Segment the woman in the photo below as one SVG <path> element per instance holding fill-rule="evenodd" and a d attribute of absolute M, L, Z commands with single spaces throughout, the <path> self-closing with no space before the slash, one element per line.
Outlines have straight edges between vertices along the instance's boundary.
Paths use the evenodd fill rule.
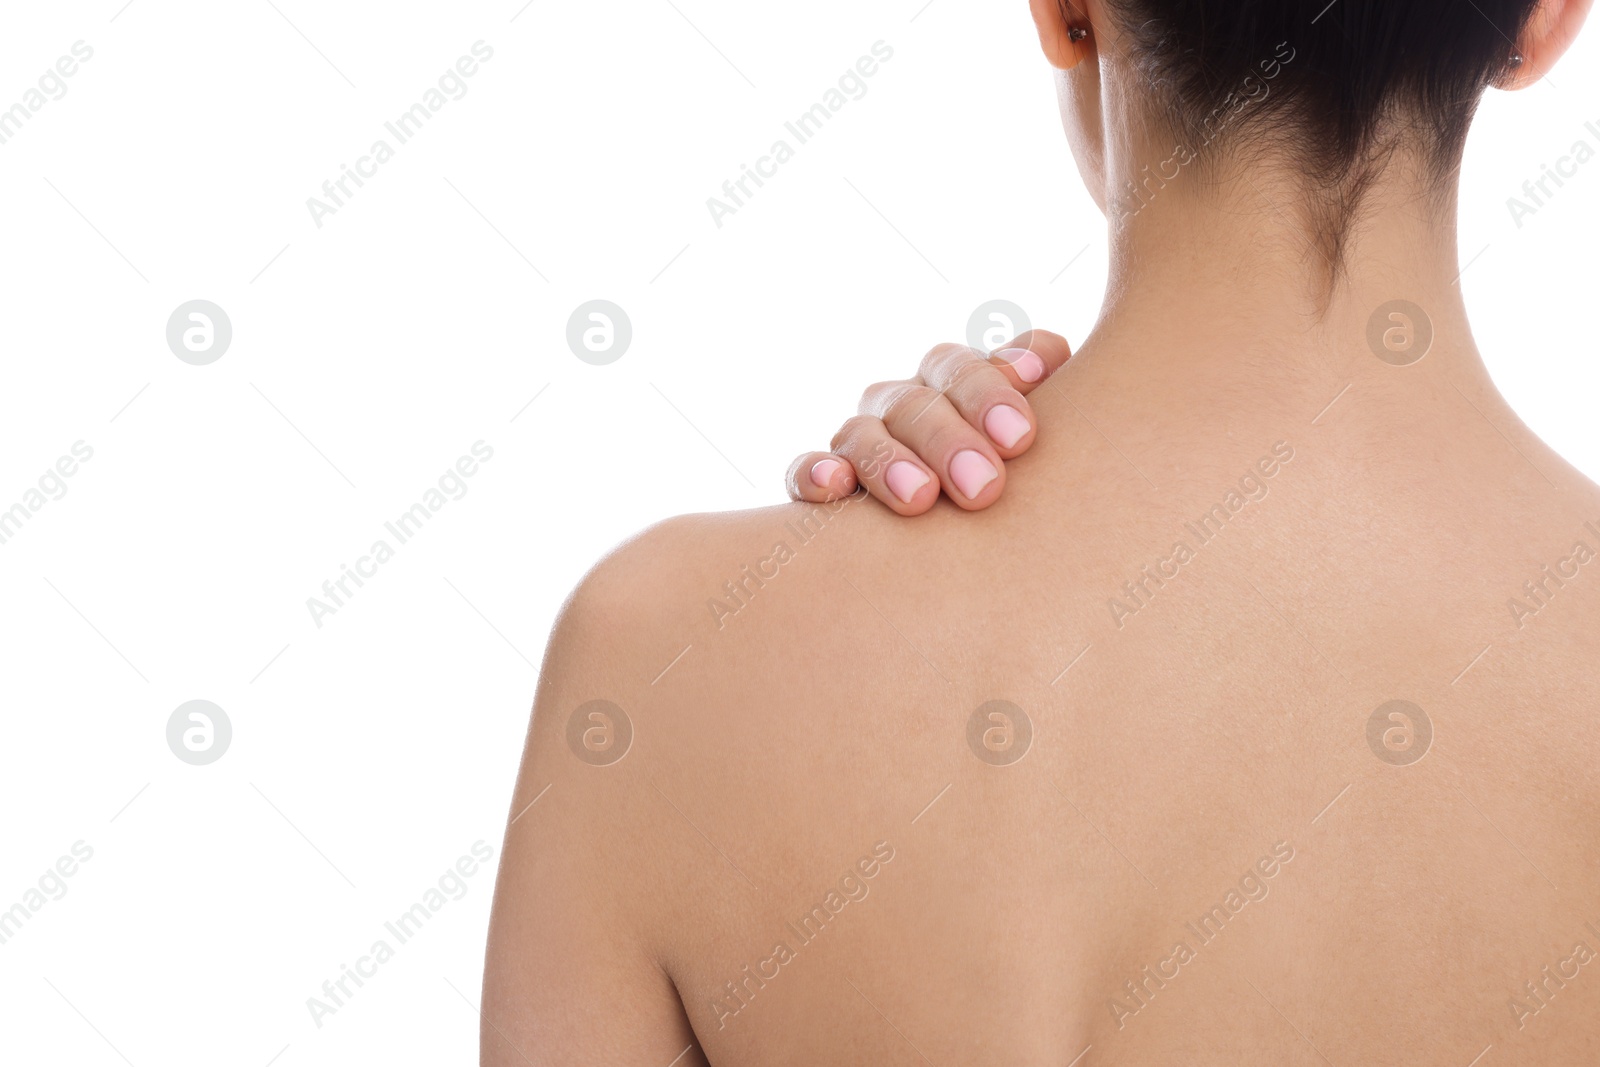
<path fill-rule="evenodd" d="M 505 842 L 484 987 L 485 1064 L 1591 1064 L 1600 1053 L 1600 732 L 1600 491 L 1533 437 L 1496 392 L 1473 345 L 1456 279 L 1454 176 L 1473 107 L 1486 87 L 1519 88 L 1544 76 L 1580 29 L 1589 0 L 1078 0 L 1032 0 L 1075 157 L 1111 225 L 1112 280 L 1099 324 L 1070 363 L 1060 338 L 1034 333 L 982 363 L 960 348 L 935 349 L 918 381 L 875 387 L 830 454 L 797 463 L 793 491 L 815 503 L 663 522 L 605 558 L 572 595 L 550 640 Z M 859 481 L 888 508 L 846 495 Z"/>

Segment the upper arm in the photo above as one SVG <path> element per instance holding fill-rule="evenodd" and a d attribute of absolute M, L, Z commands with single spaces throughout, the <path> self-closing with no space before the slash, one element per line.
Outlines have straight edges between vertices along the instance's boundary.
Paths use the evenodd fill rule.
<path fill-rule="evenodd" d="M 492 912 L 483 993 L 480 1061 L 486 1066 L 593 1064 L 690 1067 L 705 1062 L 658 950 L 652 915 L 667 878 L 650 850 L 650 781 L 632 752 L 615 761 L 623 725 L 610 710 L 589 701 L 612 701 L 631 720 L 644 715 L 637 709 L 650 680 L 645 660 L 654 642 L 639 621 L 638 569 L 654 563 L 648 535 L 599 565 L 569 599 L 549 640 L 507 828 Z"/>

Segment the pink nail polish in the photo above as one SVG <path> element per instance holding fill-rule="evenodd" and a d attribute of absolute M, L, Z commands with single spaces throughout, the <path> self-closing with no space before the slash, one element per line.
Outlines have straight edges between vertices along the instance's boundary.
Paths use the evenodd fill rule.
<path fill-rule="evenodd" d="M 998 475 L 996 468 L 980 453 L 973 450 L 963 450 L 953 458 L 950 465 L 950 477 L 962 494 L 969 500 L 975 499 Z"/>
<path fill-rule="evenodd" d="M 1021 380 L 1031 383 L 1041 380 L 1045 375 L 1046 367 L 1041 357 L 1028 349 L 1006 349 L 994 354 L 1011 364 Z"/>
<path fill-rule="evenodd" d="M 929 476 L 917 466 L 907 461 L 897 461 L 890 466 L 884 477 L 891 491 L 904 503 L 909 504 L 919 490 L 929 482 Z"/>
<path fill-rule="evenodd" d="M 841 465 L 839 461 L 831 459 L 823 459 L 814 464 L 810 470 L 810 478 L 814 485 L 820 488 L 829 488 L 833 477 Z"/>
<path fill-rule="evenodd" d="M 1029 432 L 1031 427 L 1027 419 L 1016 409 L 1007 405 L 1000 405 L 993 408 L 985 415 L 984 426 L 991 439 L 1004 448 L 1011 448 Z"/>

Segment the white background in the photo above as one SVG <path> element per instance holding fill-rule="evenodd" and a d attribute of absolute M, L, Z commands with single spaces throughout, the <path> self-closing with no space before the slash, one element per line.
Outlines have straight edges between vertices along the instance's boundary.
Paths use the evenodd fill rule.
<path fill-rule="evenodd" d="M 12 906 L 80 839 L 94 854 L 0 951 L 0 1061 L 117 1065 L 471 1062 L 492 863 L 319 1028 L 306 1005 L 480 839 L 498 851 L 541 648 L 560 600 L 604 549 L 658 517 L 776 502 L 789 458 L 826 442 L 869 381 L 906 375 L 935 341 L 961 339 L 974 307 L 1002 296 L 1076 341 L 1092 323 L 1104 278 L 1103 224 L 1075 178 L 1023 0 L 823 0 L 802 5 L 673 0 L 314 4 L 303 0 L 101 0 L 10 6 L 0 42 L 0 108 L 12 105 L 80 39 L 95 55 L 0 151 L 5 379 L 0 394 L 0 510 L 14 505 L 80 439 L 94 455 L 0 550 L 6 700 L 0 749 L 0 910 Z M 1529 424 L 1592 476 L 1598 476 L 1593 251 L 1600 228 L 1600 159 L 1518 229 L 1505 201 L 1582 138 L 1600 149 L 1600 32 L 1592 30 L 1546 86 L 1488 99 L 1463 169 L 1462 283 L 1495 378 Z M 895 52 L 833 121 L 720 229 L 705 204 L 881 40 Z M 495 53 L 408 145 L 318 229 L 305 202 L 358 157 L 480 39 Z M 376 540 L 480 439 L 495 453 L 424 529 L 319 628 L 305 603 Z M 167 717 L 189 699 L 216 701 L 232 720 L 232 747 L 209 767 L 182 763 L 166 746 Z M 195 298 L 216 301 L 232 319 L 232 347 L 208 367 L 179 362 L 164 337 L 172 310 Z M 625 307 L 635 336 L 623 359 L 592 367 L 566 348 L 567 317 L 594 297 Z"/>

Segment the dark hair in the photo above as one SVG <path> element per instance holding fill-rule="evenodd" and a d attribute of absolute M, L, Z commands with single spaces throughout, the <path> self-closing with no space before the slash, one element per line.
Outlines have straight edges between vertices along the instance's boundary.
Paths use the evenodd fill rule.
<path fill-rule="evenodd" d="M 1313 182 L 1335 234 L 1346 228 L 1362 192 L 1393 147 L 1404 141 L 1423 153 L 1439 180 L 1454 172 L 1482 91 L 1513 66 L 1516 40 L 1537 4 L 1534 0 L 1106 0 L 1131 46 L 1129 59 L 1148 81 L 1174 129 L 1203 160 L 1202 144 L 1257 132 L 1291 152 Z M 1065 16 L 1077 23 L 1082 0 L 1061 0 Z M 1216 121 L 1221 108 L 1228 121 Z"/>

